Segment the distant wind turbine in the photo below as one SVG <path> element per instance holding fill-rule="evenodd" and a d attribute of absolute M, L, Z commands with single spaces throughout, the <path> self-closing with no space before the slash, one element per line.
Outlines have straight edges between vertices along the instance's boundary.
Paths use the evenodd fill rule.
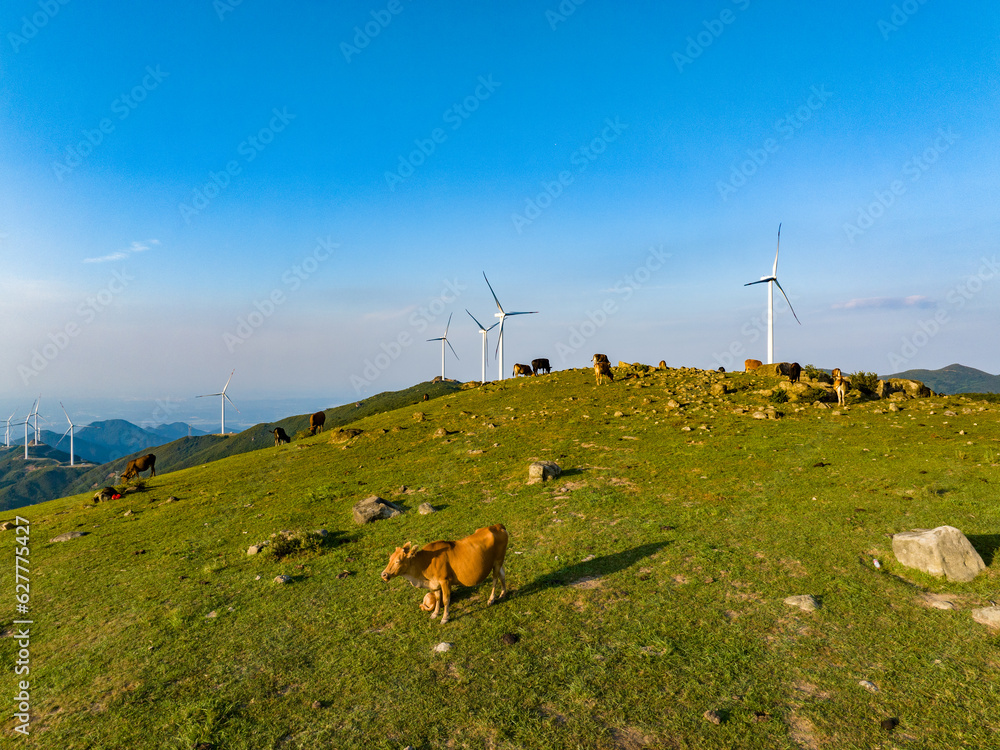
<path fill-rule="evenodd" d="M 768 286 L 768 342 L 767 363 L 772 364 L 774 359 L 773 354 L 773 285 L 777 285 L 782 294 L 789 306 L 797 322 L 801 325 L 787 296 L 777 279 L 777 275 L 778 253 L 780 249 L 780 236 L 781 224 L 779 223 L 777 244 L 775 257 L 771 276 L 762 276 L 759 280 L 747 283 L 745 286 L 767 282 Z"/>
<path fill-rule="evenodd" d="M 506 317 L 525 314 L 537 314 L 539 311 L 517 312 L 508 312 L 504 311 L 484 272 L 484 276 L 499 311 L 494 316 L 500 318 L 500 328 L 497 349 L 497 354 L 499 366 L 499 379 L 503 380 L 505 376 L 503 361 L 503 340 L 504 324 Z"/>
<path fill-rule="evenodd" d="M 226 392 L 229 384 L 234 374 L 235 370 L 233 370 L 222 392 L 197 396 L 198 398 L 202 397 L 221 396 L 221 433 L 219 434 L 225 435 L 225 402 L 228 400 L 239 413 L 240 413 L 234 402 L 229 397 Z"/>
<path fill-rule="evenodd" d="M 5 443 L 5 447 L 10 448 L 10 422 L 16 412 L 15 412 L 10 415 L 6 421 Z"/>
<path fill-rule="evenodd" d="M 441 341 L 442 343 L 441 347 L 442 351 L 442 380 L 445 380 L 445 343 L 452 350 L 456 357 L 456 359 L 459 359 L 457 353 L 448 340 L 447 336 L 453 314 L 450 313 L 444 336 L 430 339 L 426 341 Z"/>
<path fill-rule="evenodd" d="M 482 377 L 481 382 L 486 383 L 486 369 L 488 353 L 487 346 L 487 333 L 500 323 L 495 323 L 488 328 L 484 327 L 466 308 L 466 311 L 477 325 L 482 336 Z"/>
<path fill-rule="evenodd" d="M 33 422 L 33 426 L 35 437 L 35 444 L 36 446 L 40 445 L 40 435 L 37 422 L 38 422 L 38 407 L 40 404 L 40 395 L 33 409 L 33 414 L 34 418 Z"/>
<path fill-rule="evenodd" d="M 60 439 L 55 446 L 56 448 L 66 436 L 68 434 L 70 438 L 70 467 L 74 466 L 74 430 L 75 426 L 72 422 L 62 403 L 60 401 L 60 406 L 63 410 L 69 424 L 69 428 Z"/>
<path fill-rule="evenodd" d="M 24 436 L 25 460 L 29 459 L 28 450 L 29 443 L 28 438 L 28 429 L 30 422 L 32 414 L 35 409 L 35 405 L 33 405 L 32 410 L 30 410 L 24 421 Z"/>

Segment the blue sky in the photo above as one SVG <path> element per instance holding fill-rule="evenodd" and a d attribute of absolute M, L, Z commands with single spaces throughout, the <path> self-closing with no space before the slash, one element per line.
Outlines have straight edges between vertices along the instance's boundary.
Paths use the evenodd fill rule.
<path fill-rule="evenodd" d="M 595 350 L 617 359 L 714 368 L 765 356 L 765 287 L 742 285 L 771 271 L 777 226 L 783 224 L 779 276 L 802 324 L 776 299 L 775 359 L 883 373 L 957 362 L 1000 373 L 996 328 L 1000 275 L 997 241 L 1000 9 L 988 2 L 851 2 L 821 7 L 747 0 L 687 3 L 492 2 L 446 7 L 404 0 L 341 3 L 186 0 L 165 5 L 14 0 L 0 10 L 0 311 L 3 315 L 0 402 L 25 412 L 39 392 L 51 401 L 117 400 L 135 404 L 133 421 L 150 421 L 155 399 L 178 404 L 171 418 L 215 420 L 217 407 L 192 396 L 218 391 L 235 368 L 230 392 L 237 403 L 294 397 L 320 408 L 408 385 L 440 374 L 439 337 L 452 313 L 448 375 L 469 381 L 480 376 L 480 337 L 465 308 L 486 324 L 495 311 L 483 271 L 507 309 L 541 312 L 507 321 L 504 368 L 546 355 L 556 368 L 586 365 Z"/>

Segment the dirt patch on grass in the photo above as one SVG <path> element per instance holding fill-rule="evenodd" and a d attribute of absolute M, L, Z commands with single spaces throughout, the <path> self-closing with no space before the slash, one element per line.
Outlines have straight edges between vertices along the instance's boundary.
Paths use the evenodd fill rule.
<path fill-rule="evenodd" d="M 624 728 L 610 728 L 609 730 L 616 748 L 620 750 L 638 750 L 650 746 L 655 740 L 655 738 L 634 727 L 628 727 Z"/>
<path fill-rule="evenodd" d="M 817 736 L 817 731 L 814 724 L 808 719 L 800 715 L 793 711 L 789 717 L 788 724 L 792 741 L 796 743 L 805 750 L 817 750 L 820 746 Z"/>
<path fill-rule="evenodd" d="M 577 589 L 586 590 L 600 588 L 603 584 L 602 579 L 598 576 L 585 576 L 571 583 L 570 586 Z"/>

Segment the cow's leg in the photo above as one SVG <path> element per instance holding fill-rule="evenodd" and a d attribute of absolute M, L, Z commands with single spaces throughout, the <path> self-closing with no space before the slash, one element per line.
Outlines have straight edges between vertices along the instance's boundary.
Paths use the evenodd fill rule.
<path fill-rule="evenodd" d="M 498 563 L 495 563 L 493 569 L 493 586 L 490 597 L 488 601 L 488 605 L 491 605 L 495 600 L 504 596 L 506 592 L 506 586 L 504 570 L 502 564 Z M 496 585 L 499 578 L 501 586 L 501 591 L 499 597 L 495 596 L 496 590 Z"/>
<path fill-rule="evenodd" d="M 450 583 L 446 580 L 442 580 L 440 586 L 440 591 L 438 595 L 438 601 L 439 605 L 443 602 L 443 608 L 441 624 L 446 624 L 449 620 L 450 588 Z"/>
<path fill-rule="evenodd" d="M 149 478 L 151 478 L 155 477 L 155 466 L 151 466 L 150 469 L 151 474 L 150 472 Z"/>

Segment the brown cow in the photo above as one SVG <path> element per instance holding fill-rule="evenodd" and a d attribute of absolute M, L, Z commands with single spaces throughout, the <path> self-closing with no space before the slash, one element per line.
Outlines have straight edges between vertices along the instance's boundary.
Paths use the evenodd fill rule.
<path fill-rule="evenodd" d="M 667 365 L 665 361 L 666 360 L 661 360 L 658 365 L 657 369 L 661 370 L 665 370 L 667 369 Z"/>
<path fill-rule="evenodd" d="M 601 362 L 609 363 L 609 360 L 606 354 L 595 353 L 592 357 L 592 363 L 595 364 Z"/>
<path fill-rule="evenodd" d="M 325 412 L 319 411 L 310 416 L 310 435 L 315 435 L 317 431 L 322 432 L 325 421 Z"/>
<path fill-rule="evenodd" d="M 845 406 L 846 404 L 846 395 L 850 387 L 850 382 L 841 376 L 839 369 L 835 369 L 836 375 L 833 382 L 833 387 L 838 399 L 838 405 Z"/>
<path fill-rule="evenodd" d="M 425 596 L 420 607 L 426 610 L 433 603 L 432 619 L 442 613 L 441 624 L 448 623 L 451 585 L 475 586 L 483 582 L 493 572 L 493 586 L 488 605 L 506 594 L 504 562 L 508 541 L 507 531 L 501 523 L 486 528 L 478 529 L 474 534 L 457 541 L 435 541 L 418 550 L 409 542 L 391 553 L 388 564 L 381 574 L 382 581 L 388 582 L 393 577 L 402 576 L 415 587 L 430 589 L 430 594 Z M 499 596 L 495 593 L 499 581 L 501 588 Z"/>
<path fill-rule="evenodd" d="M 531 365 L 533 374 L 536 375 L 543 371 L 547 374 L 551 373 L 551 367 L 548 359 L 546 358 L 533 359 Z"/>
<path fill-rule="evenodd" d="M 150 473 L 149 478 L 155 477 L 155 455 L 150 453 L 138 458 L 129 461 L 125 470 L 121 475 L 121 480 L 127 480 L 137 476 L 139 472 L 149 469 Z"/>
<path fill-rule="evenodd" d="M 290 443 L 291 440 L 285 431 L 280 427 L 278 427 L 273 430 L 275 441 L 275 447 L 277 447 L 283 443 Z"/>
<path fill-rule="evenodd" d="M 792 383 L 800 382 L 800 378 L 802 370 L 801 366 L 797 362 L 793 362 L 790 366 L 788 375 Z"/>
<path fill-rule="evenodd" d="M 610 363 L 605 361 L 597 361 L 594 365 L 595 376 L 597 385 L 600 385 L 605 378 L 609 379 L 612 383 L 614 380 L 614 376 L 610 366 Z"/>
<path fill-rule="evenodd" d="M 745 359 L 745 372 L 749 372 L 758 368 L 763 364 L 760 360 L 752 359 Z"/>
<path fill-rule="evenodd" d="M 513 375 L 515 378 L 519 375 L 526 376 L 530 376 L 534 374 L 531 367 L 527 365 L 523 364 L 514 364 Z"/>

